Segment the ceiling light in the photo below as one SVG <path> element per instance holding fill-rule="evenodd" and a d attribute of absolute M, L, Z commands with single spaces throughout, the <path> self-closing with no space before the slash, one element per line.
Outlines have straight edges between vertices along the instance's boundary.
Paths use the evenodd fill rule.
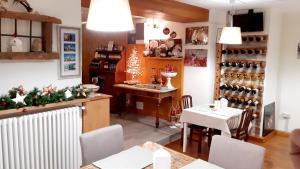
<path fill-rule="evenodd" d="M 241 30 L 240 27 L 223 27 L 219 43 L 226 44 L 242 44 L 241 34 Z"/>
<path fill-rule="evenodd" d="M 219 43 L 224 44 L 242 44 L 241 33 L 241 28 L 239 27 L 233 27 L 233 15 L 234 11 L 233 6 L 235 2 L 235 0 L 230 0 L 230 4 L 232 5 L 232 11 L 227 14 L 230 16 L 230 26 L 228 27 L 223 27 Z"/>
<path fill-rule="evenodd" d="M 134 27 L 128 0 L 91 0 L 88 17 L 87 24 L 87 29 L 98 31 L 112 32 L 125 31 L 129 31 L 134 29 Z"/>

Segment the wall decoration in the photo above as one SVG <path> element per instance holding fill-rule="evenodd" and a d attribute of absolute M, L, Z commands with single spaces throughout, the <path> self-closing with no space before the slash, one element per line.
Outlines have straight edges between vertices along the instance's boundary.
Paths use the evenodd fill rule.
<path fill-rule="evenodd" d="M 177 37 L 177 33 L 174 31 L 170 33 L 170 38 L 175 39 Z"/>
<path fill-rule="evenodd" d="M 166 26 L 163 30 L 164 35 L 169 35 L 170 33 L 170 29 L 167 27 Z"/>
<path fill-rule="evenodd" d="M 182 40 L 180 39 L 168 39 L 166 40 L 150 40 L 149 43 L 149 52 L 148 52 L 151 57 L 159 56 L 160 57 L 182 57 Z"/>
<path fill-rule="evenodd" d="M 186 44 L 199 45 L 207 45 L 208 43 L 208 26 L 205 26 L 201 27 L 192 27 L 186 28 Z"/>
<path fill-rule="evenodd" d="M 16 37 L 15 37 L 11 39 L 10 44 L 11 48 L 11 52 L 23 52 L 23 44 L 22 40 Z"/>
<path fill-rule="evenodd" d="M 184 62 L 185 66 L 202 67 L 207 67 L 207 50 L 203 49 L 186 49 L 185 52 L 185 57 Z"/>
<path fill-rule="evenodd" d="M 300 43 L 298 43 L 298 48 L 297 52 L 298 50 L 297 54 L 297 58 L 300 59 Z"/>
<path fill-rule="evenodd" d="M 28 0 L 14 0 L 15 5 L 17 3 L 19 3 L 26 8 L 27 12 L 33 12 L 33 10 L 30 5 L 27 1 Z"/>
<path fill-rule="evenodd" d="M 60 59 L 60 77 L 63 78 L 68 78 L 77 77 L 81 75 L 81 63 L 80 42 L 80 28 L 63 27 L 59 27 L 59 31 L 60 49 L 61 58 Z"/>
<path fill-rule="evenodd" d="M 0 11 L 7 11 L 8 7 L 8 0 L 0 0 Z"/>

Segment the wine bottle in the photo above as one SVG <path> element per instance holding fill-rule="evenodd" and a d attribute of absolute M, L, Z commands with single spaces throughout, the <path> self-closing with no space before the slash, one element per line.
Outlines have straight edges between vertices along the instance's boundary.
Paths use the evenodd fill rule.
<path fill-rule="evenodd" d="M 236 104 L 237 103 L 237 99 L 235 98 L 231 98 L 230 101 L 232 104 Z"/>
<path fill-rule="evenodd" d="M 258 68 L 258 64 L 254 63 L 253 62 L 252 67 L 253 69 L 257 69 Z"/>
<path fill-rule="evenodd" d="M 245 67 L 248 69 L 251 67 L 251 63 L 246 63 Z"/>
<path fill-rule="evenodd" d="M 249 100 L 247 99 L 245 99 L 243 103 L 244 107 L 245 106 L 249 105 Z"/>
<path fill-rule="evenodd" d="M 240 86 L 238 90 L 239 93 L 240 91 L 240 93 L 244 91 L 245 90 L 245 86 Z"/>
<path fill-rule="evenodd" d="M 233 67 L 237 67 L 237 63 L 236 62 L 232 62 L 231 66 Z"/>
<path fill-rule="evenodd" d="M 249 49 L 248 51 L 247 49 L 247 54 L 251 55 L 252 54 L 255 52 L 251 49 Z"/>
<path fill-rule="evenodd" d="M 244 100 L 242 99 L 238 99 L 237 102 L 237 104 L 241 105 L 242 103 L 243 105 Z"/>
<path fill-rule="evenodd" d="M 233 49 L 233 53 L 236 55 L 240 54 L 239 53 L 239 50 L 235 49 L 234 51 Z"/>
<path fill-rule="evenodd" d="M 221 62 L 220 65 L 220 67 L 224 67 L 225 66 L 225 62 Z"/>
<path fill-rule="evenodd" d="M 227 84 L 224 84 L 220 86 L 219 89 L 222 90 L 223 90 L 227 88 Z"/>
<path fill-rule="evenodd" d="M 239 88 L 239 86 L 237 85 L 233 85 L 232 90 L 233 91 L 237 91 Z"/>
<path fill-rule="evenodd" d="M 265 40 L 264 36 L 256 36 L 256 38 L 255 38 L 257 42 L 260 42 Z"/>
<path fill-rule="evenodd" d="M 233 85 L 229 84 L 227 87 L 227 90 L 232 90 L 233 89 Z"/>
<path fill-rule="evenodd" d="M 230 67 L 231 65 L 231 63 L 230 62 L 226 62 L 225 65 L 226 67 Z"/>
<path fill-rule="evenodd" d="M 250 94 L 253 95 L 257 94 L 258 93 L 258 89 L 252 88 L 251 89 Z"/>
<path fill-rule="evenodd" d="M 247 87 L 244 89 L 245 93 L 250 93 L 251 89 L 252 88 Z"/>
<path fill-rule="evenodd" d="M 260 64 L 260 66 L 261 68 L 265 68 L 266 64 L 266 63 L 262 61 Z"/>
<path fill-rule="evenodd" d="M 248 38 L 249 43 L 250 41 L 251 43 L 254 39 L 254 37 L 250 36 Z"/>
<path fill-rule="evenodd" d="M 243 49 L 241 49 L 240 52 L 242 54 L 246 54 L 246 51 Z"/>
<path fill-rule="evenodd" d="M 259 103 L 259 101 L 257 100 L 253 100 L 255 101 L 251 101 L 250 106 L 254 106 L 253 107 L 258 105 Z"/>
<path fill-rule="evenodd" d="M 243 68 L 245 65 L 245 63 L 239 63 L 239 68 Z"/>
<path fill-rule="evenodd" d="M 257 55 L 262 54 L 262 50 L 257 49 L 253 51 L 255 52 L 254 53 Z"/>
<path fill-rule="evenodd" d="M 227 54 L 229 55 L 233 53 L 233 51 L 231 50 L 227 50 Z"/>
<path fill-rule="evenodd" d="M 249 39 L 245 36 L 243 36 L 242 39 L 243 42 L 245 42 Z"/>
<path fill-rule="evenodd" d="M 227 54 L 227 50 L 222 50 L 221 54 L 222 53 L 223 54 Z"/>

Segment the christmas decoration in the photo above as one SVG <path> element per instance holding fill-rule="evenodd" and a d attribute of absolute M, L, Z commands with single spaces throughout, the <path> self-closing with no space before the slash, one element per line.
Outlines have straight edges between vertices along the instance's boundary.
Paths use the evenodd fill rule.
<path fill-rule="evenodd" d="M 52 95 L 51 94 L 55 93 L 57 88 L 56 87 L 52 87 L 52 85 L 50 85 L 48 86 L 43 88 L 43 91 L 41 95 L 43 96 L 47 95 L 46 96 Z"/>
<path fill-rule="evenodd" d="M 31 91 L 27 93 L 23 87 L 24 86 L 20 86 L 16 88 L 12 88 L 9 92 L 8 95 L 0 96 L 0 110 L 16 109 L 25 107 L 26 106 L 39 106 L 48 104 L 52 103 L 56 103 L 66 101 L 72 100 L 74 99 L 85 98 L 90 94 L 90 90 L 85 88 L 81 85 L 76 86 L 59 90 L 51 85 L 47 86 L 40 90 L 37 88 L 35 88 Z M 26 112 L 25 108 L 23 112 Z"/>
<path fill-rule="evenodd" d="M 126 72 L 130 74 L 131 74 L 132 78 L 132 81 L 134 81 L 135 77 L 141 75 L 142 73 L 142 71 L 140 65 L 140 61 L 138 57 L 138 53 L 136 48 L 134 48 L 133 47 L 132 52 L 129 58 L 128 59 L 127 68 Z"/>
<path fill-rule="evenodd" d="M 25 103 L 24 100 L 26 97 L 26 95 L 22 96 L 18 93 L 16 94 L 16 98 L 12 99 L 15 103 L 21 103 L 25 105 L 27 104 Z"/>

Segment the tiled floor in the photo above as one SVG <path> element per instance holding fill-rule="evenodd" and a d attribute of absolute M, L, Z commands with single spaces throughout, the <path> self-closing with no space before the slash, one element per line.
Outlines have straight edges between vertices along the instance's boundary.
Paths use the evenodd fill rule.
<path fill-rule="evenodd" d="M 130 116 L 130 115 L 123 118 L 120 118 L 116 115 L 111 115 L 111 124 L 121 124 L 123 127 L 124 132 L 125 148 L 127 148 L 131 147 L 135 145 L 140 145 L 148 141 L 150 141 L 165 145 L 176 140 L 180 138 L 180 129 L 176 128 L 170 128 L 168 123 L 165 121 L 161 120 L 160 126 L 159 130 L 154 127 L 155 122 L 153 117 L 134 116 Z"/>

